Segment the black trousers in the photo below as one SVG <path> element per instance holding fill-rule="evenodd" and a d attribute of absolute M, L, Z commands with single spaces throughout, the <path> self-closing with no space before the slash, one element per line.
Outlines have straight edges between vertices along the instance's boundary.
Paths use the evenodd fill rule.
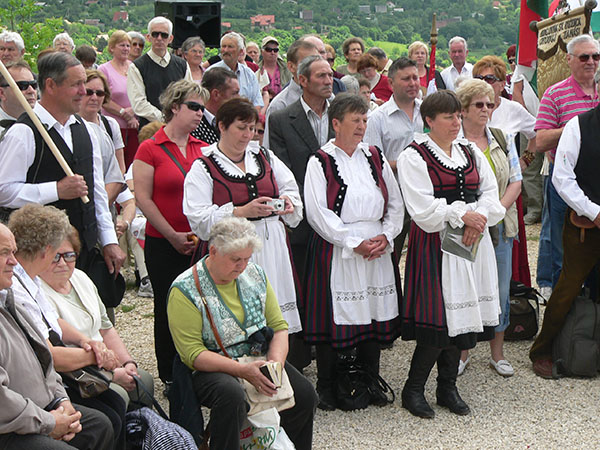
<path fill-rule="evenodd" d="M 172 380 L 173 360 L 176 352 L 168 326 L 167 307 L 168 293 L 171 285 L 175 278 L 190 266 L 191 256 L 181 254 L 165 239 L 146 236 L 144 252 L 148 273 L 154 292 L 154 340 L 159 376 L 163 382 Z"/>
<path fill-rule="evenodd" d="M 13 433 L 0 435 L 0 448 L 4 450 L 71 450 L 75 448 L 81 450 L 113 450 L 113 429 L 109 420 L 104 414 L 94 409 L 79 405 L 74 404 L 75 409 L 83 413 L 80 421 L 82 429 L 71 441 L 67 442 L 55 440 L 50 437 L 45 435 L 35 434 L 24 435 Z"/>
<path fill-rule="evenodd" d="M 72 389 L 67 388 L 67 392 L 73 403 L 93 409 L 100 412 L 109 419 L 112 426 L 113 446 L 114 450 L 125 450 L 126 442 L 126 422 L 125 418 L 126 410 L 126 404 L 122 397 L 115 391 L 109 389 L 96 397 L 90 398 L 83 398 L 76 392 Z"/>
<path fill-rule="evenodd" d="M 249 407 L 246 402 L 244 389 L 237 379 L 227 374 L 214 372 L 194 372 L 193 377 L 194 389 L 200 403 L 211 409 L 210 424 L 210 450 L 240 450 L 240 431 L 245 419 Z M 293 408 L 280 412 L 281 424 L 297 450 L 308 450 L 312 448 L 313 421 L 318 399 L 314 389 L 309 381 L 290 364 L 286 362 L 285 367 L 293 389 L 296 403 Z"/>

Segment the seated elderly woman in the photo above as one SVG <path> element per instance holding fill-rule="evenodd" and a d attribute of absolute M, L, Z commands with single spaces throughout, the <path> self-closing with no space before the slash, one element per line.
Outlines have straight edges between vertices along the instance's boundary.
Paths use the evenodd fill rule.
<path fill-rule="evenodd" d="M 58 312 L 59 317 L 74 327 L 82 334 L 96 341 L 103 342 L 107 348 L 114 352 L 120 363 L 120 367 L 115 368 L 111 388 L 120 394 L 127 404 L 131 398 L 135 403 L 139 400 L 137 394 L 135 381 L 132 376 L 140 377 L 145 386 L 153 391 L 153 377 L 146 371 L 138 368 L 137 363 L 131 356 L 107 315 L 106 309 L 92 280 L 82 271 L 75 268 L 75 262 L 81 248 L 78 231 L 72 226 L 71 231 L 60 245 L 50 267 L 39 275 L 42 281 L 41 285 L 46 297 Z"/>
<path fill-rule="evenodd" d="M 209 429 L 211 437 L 210 449 L 238 450 L 240 446 L 239 435 L 248 410 L 244 389 L 237 378 L 245 379 L 263 394 L 270 396 L 276 393 L 275 385 L 258 369 L 264 362 L 241 363 L 236 359 L 251 353 L 251 344 L 247 336 L 254 333 L 269 334 L 270 328 L 274 332 L 266 353 L 266 360 L 280 362 L 285 368 L 295 395 L 295 407 L 280 412 L 281 424 L 298 450 L 311 449 L 313 420 L 317 402 L 316 394 L 311 384 L 290 364 L 285 363 L 288 350 L 287 325 L 283 318 L 273 290 L 262 268 L 249 261 L 254 251 L 260 249 L 261 243 L 252 224 L 245 218 L 229 217 L 214 225 L 209 234 L 209 254 L 179 276 L 171 287 L 168 304 L 169 327 L 177 350 L 183 362 L 193 370 L 193 385 L 199 403 L 211 409 Z M 216 341 L 213 325 L 225 350 L 232 359 L 225 357 Z M 197 285 L 201 287 L 202 294 L 198 292 Z M 197 272 L 198 283 L 193 279 Z"/>
<path fill-rule="evenodd" d="M 54 207 L 35 204 L 28 204 L 11 214 L 8 225 L 14 235 L 18 250 L 15 255 L 19 264 L 15 266 L 12 286 L 15 302 L 21 305 L 28 313 L 41 335 L 46 338 L 51 352 L 55 368 L 59 372 L 68 372 L 90 365 L 96 365 L 112 371 L 120 364 L 114 353 L 103 343 L 84 335 L 59 317 L 44 293 L 38 276 L 52 265 L 63 259 L 74 261 L 73 255 L 57 254 L 57 250 L 72 228 L 66 214 Z M 77 389 L 67 388 L 67 393 L 73 402 L 101 411 L 109 418 L 113 426 L 115 439 L 114 448 L 120 450 L 125 448 L 125 420 L 126 404 L 119 394 L 110 389 L 93 398 L 82 398 Z M 62 347 L 63 344 L 74 347 Z"/>

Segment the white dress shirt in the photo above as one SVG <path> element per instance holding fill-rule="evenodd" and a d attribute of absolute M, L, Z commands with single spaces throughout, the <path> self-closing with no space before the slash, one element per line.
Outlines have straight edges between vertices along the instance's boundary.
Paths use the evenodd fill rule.
<path fill-rule="evenodd" d="M 135 64 L 130 64 L 128 69 L 127 78 L 127 94 L 131 104 L 132 108 L 136 115 L 144 118 L 150 121 L 163 121 L 162 111 L 150 103 L 147 99 L 144 81 L 140 72 Z M 170 63 L 171 56 L 168 50 L 163 57 L 158 56 L 151 48 L 147 54 L 153 62 L 164 68 Z M 186 64 L 187 68 L 184 78 L 189 81 L 194 81 L 188 64 Z"/>
<path fill-rule="evenodd" d="M 326 101 L 325 109 L 320 117 L 312 109 L 304 100 L 301 96 L 300 101 L 309 122 L 316 138 L 320 146 L 322 146 L 328 142 L 329 125 L 328 112 L 329 101 Z"/>
<path fill-rule="evenodd" d="M 374 111 L 372 113 L 368 119 L 366 131 L 363 141 L 370 145 L 374 145 L 381 149 L 384 155 L 388 161 L 396 161 L 400 153 L 413 141 L 414 133 L 423 133 L 423 123 L 420 112 L 421 100 L 416 99 L 413 110 L 413 114 L 410 119 L 405 111 L 399 108 L 393 96 L 389 100 Z"/>
<path fill-rule="evenodd" d="M 34 184 L 26 183 L 27 173 L 35 158 L 36 149 L 34 135 L 30 127 L 24 124 L 17 123 L 10 128 L 0 144 L 0 206 L 17 209 L 29 203 L 48 204 L 59 200 L 56 181 Z M 94 200 L 99 242 L 104 246 L 118 242 L 108 203 L 108 198 L 105 188 L 101 150 L 94 131 L 83 121 L 89 134 L 93 150 Z M 77 121 L 76 117 L 71 115 L 63 127 L 41 104 L 37 103 L 33 109 L 42 123 L 49 129 L 54 128 L 61 136 L 69 148 L 73 152 L 73 145 L 70 125 Z"/>
<path fill-rule="evenodd" d="M 47 299 L 42 288 L 40 278 L 31 279 L 22 266 L 18 263 L 14 268 L 14 272 L 12 286 L 15 304 L 19 304 L 22 308 L 26 310 L 31 320 L 41 335 L 47 340 L 49 336 L 49 330 L 46 321 L 50 325 L 55 332 L 62 338 L 62 331 L 58 323 L 58 314 L 51 303 Z"/>
<path fill-rule="evenodd" d="M 466 61 L 459 73 L 458 69 L 453 65 L 446 68 L 441 72 L 441 76 L 448 90 L 455 91 L 454 83 L 459 76 L 468 77 L 468 78 L 472 77 L 472 73 L 473 65 L 467 62 Z"/>
<path fill-rule="evenodd" d="M 254 106 L 264 106 L 264 104 L 256 75 L 248 66 L 238 63 L 235 71 L 233 71 L 237 76 L 240 90 L 239 95 L 246 98 L 253 103 Z M 208 71 L 215 67 L 221 67 L 230 70 L 232 69 L 222 60 L 206 68 Z"/>
<path fill-rule="evenodd" d="M 576 116 L 568 121 L 564 128 L 559 141 L 556 152 L 552 182 L 557 191 L 560 196 L 578 215 L 586 217 L 593 221 L 600 213 L 600 206 L 591 201 L 581 188 L 577 182 L 576 176 L 574 171 L 578 161 L 581 143 L 581 138 L 579 122 L 579 118 Z"/>

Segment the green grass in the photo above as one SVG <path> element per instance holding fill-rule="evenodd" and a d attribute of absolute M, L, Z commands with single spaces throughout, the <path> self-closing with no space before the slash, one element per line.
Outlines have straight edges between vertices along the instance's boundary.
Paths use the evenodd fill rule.
<path fill-rule="evenodd" d="M 121 304 L 121 308 L 122 312 L 127 313 L 135 309 L 135 305 L 131 305 Z"/>

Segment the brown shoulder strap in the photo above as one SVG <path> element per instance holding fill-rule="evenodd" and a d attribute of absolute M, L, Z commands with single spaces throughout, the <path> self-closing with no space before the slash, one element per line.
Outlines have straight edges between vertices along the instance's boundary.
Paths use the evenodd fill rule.
<path fill-rule="evenodd" d="M 213 320 L 212 316 L 202 289 L 201 288 L 196 264 L 192 265 L 192 270 L 196 287 L 201 298 L 203 304 L 212 330 L 218 345 L 223 353 L 226 357 L 231 358 L 231 357 L 225 349 L 217 330 Z"/>

